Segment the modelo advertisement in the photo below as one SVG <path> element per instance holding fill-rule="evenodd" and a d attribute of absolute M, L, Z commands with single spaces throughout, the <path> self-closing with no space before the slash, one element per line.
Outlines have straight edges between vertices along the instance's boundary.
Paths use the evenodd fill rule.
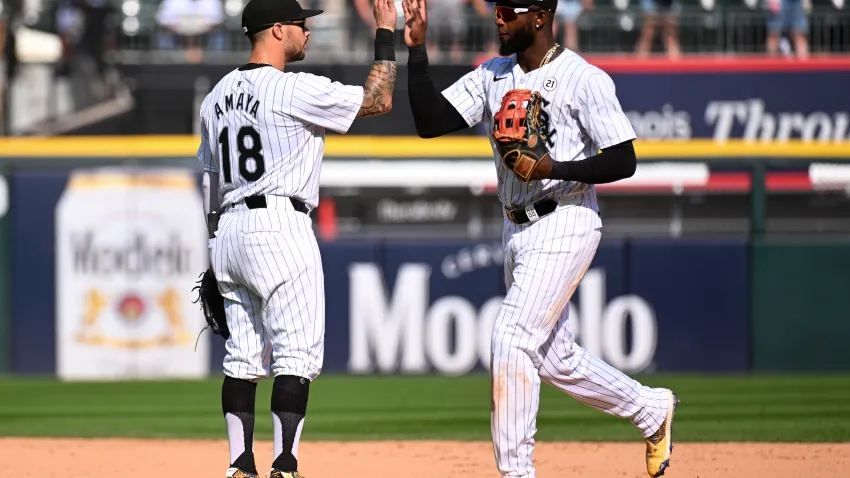
<path fill-rule="evenodd" d="M 56 337 L 57 375 L 63 379 L 203 377 L 209 372 L 209 335 L 204 335 L 196 346 L 195 340 L 205 323 L 197 304 L 192 304 L 191 287 L 199 273 L 207 268 L 206 237 L 201 200 L 193 175 L 181 170 L 107 170 L 73 172 L 56 208 Z"/>
<path fill-rule="evenodd" d="M 197 377 L 220 373 L 224 342 L 206 331 L 195 348 L 195 339 L 206 324 L 190 290 L 206 265 L 206 232 L 197 177 L 187 189 L 181 172 L 169 171 L 155 181 L 104 180 L 101 172 L 69 175 L 58 171 L 17 172 L 10 177 L 9 245 L 11 249 L 10 313 L 11 371 L 24 374 L 57 373 L 66 378 Z M 502 250 L 499 242 L 467 241 L 352 240 L 321 243 L 325 282 L 326 320 L 324 372 L 383 374 L 460 374 L 488 370 L 492 326 L 505 293 Z M 605 238 L 569 306 L 570 323 L 579 343 L 596 355 L 630 373 L 661 371 L 743 371 L 750 367 L 746 241 L 733 240 L 635 239 L 624 241 Z"/>
<path fill-rule="evenodd" d="M 850 93 L 847 88 L 850 78 L 850 71 L 813 71 L 809 72 L 712 73 L 612 73 L 619 99 L 639 138 L 646 140 L 686 140 L 694 138 L 711 139 L 721 143 L 731 139 L 751 141 L 801 140 L 809 142 L 850 142 Z"/>
<path fill-rule="evenodd" d="M 327 298 L 327 320 L 325 370 L 342 370 L 359 374 L 408 374 L 435 373 L 457 375 L 488 369 L 493 326 L 505 293 L 502 249 L 499 243 L 427 243 L 393 242 L 378 244 L 323 244 Z M 746 250 L 745 242 L 690 243 L 686 241 L 630 242 L 604 241 L 569 305 L 569 324 L 581 346 L 626 373 L 662 371 L 722 371 L 745 370 L 748 365 Z M 723 353 L 718 353 L 718 343 L 706 339 L 715 335 L 722 330 Z"/>

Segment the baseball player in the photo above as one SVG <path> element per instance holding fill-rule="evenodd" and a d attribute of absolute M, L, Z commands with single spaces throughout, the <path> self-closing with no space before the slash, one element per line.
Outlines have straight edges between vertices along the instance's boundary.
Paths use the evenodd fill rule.
<path fill-rule="evenodd" d="M 593 259 L 600 240 L 601 226 L 594 186 L 633 176 L 637 164 L 632 142 L 636 136 L 617 99 L 611 77 L 554 41 L 552 25 L 557 0 L 498 0 L 494 6 L 502 57 L 491 58 L 439 94 L 429 76 L 425 43 L 427 16 L 424 0 L 402 0 L 406 24 L 404 35 L 409 49 L 409 97 L 418 134 L 427 139 L 484 122 L 493 148 L 498 180 L 498 196 L 504 206 L 503 240 L 507 293 L 494 326 L 491 341 L 491 430 L 497 466 L 504 477 L 534 477 L 533 454 L 541 379 L 591 407 L 631 421 L 645 437 L 647 472 L 654 477 L 664 474 L 672 451 L 672 421 L 678 400 L 671 390 L 644 386 L 577 346 L 567 324 L 568 302 Z"/>
<path fill-rule="evenodd" d="M 397 16 L 393 0 L 375 0 L 373 11 L 376 23 L 375 60 L 364 86 L 344 85 L 319 76 L 287 71 L 289 64 L 304 59 L 310 33 L 306 21 L 322 10 L 303 10 L 296 0 L 251 0 L 244 8 L 241 25 L 253 48 L 248 62 L 225 75 L 205 98 L 200 109 L 202 128 L 198 157 L 208 174 L 210 186 L 205 205 L 210 231 L 210 269 L 203 274 L 200 296 L 211 330 L 227 338 L 221 401 L 229 440 L 230 464 L 225 476 L 233 478 L 258 477 L 253 450 L 256 384 L 261 378 L 274 375 L 271 408 L 274 430 L 274 459 L 269 478 L 301 478 L 298 469 L 298 444 L 305 418 L 310 384 L 319 375 L 323 365 L 325 312 L 322 262 L 309 213 L 317 206 L 320 172 L 326 130 L 347 133 L 354 119 L 383 114 L 391 110 L 396 74 L 394 35 Z"/>

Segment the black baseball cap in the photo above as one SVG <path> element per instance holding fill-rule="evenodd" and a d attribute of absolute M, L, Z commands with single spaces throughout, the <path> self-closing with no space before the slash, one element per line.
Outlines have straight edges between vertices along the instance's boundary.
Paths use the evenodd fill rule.
<path fill-rule="evenodd" d="M 557 7 L 557 0 L 486 0 L 491 3 L 496 3 L 514 6 L 537 6 L 541 7 L 546 10 L 554 12 Z"/>
<path fill-rule="evenodd" d="M 301 20 L 321 14 L 324 10 L 306 10 L 301 7 L 297 0 L 250 0 L 243 10 L 242 17 L 242 29 L 246 36 L 251 36 L 274 25 L 276 23 L 286 23 Z"/>

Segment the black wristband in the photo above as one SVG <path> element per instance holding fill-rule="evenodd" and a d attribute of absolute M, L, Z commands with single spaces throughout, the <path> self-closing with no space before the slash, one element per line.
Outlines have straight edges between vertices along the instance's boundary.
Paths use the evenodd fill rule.
<path fill-rule="evenodd" d="M 375 49 L 375 61 L 396 61 L 395 55 L 394 42 L 395 38 L 394 31 L 382 28 L 378 28 L 376 32 L 374 45 Z"/>
<path fill-rule="evenodd" d="M 408 65 L 409 73 L 412 79 L 419 79 L 428 75 L 428 65 L 429 67 L 427 52 L 425 44 L 412 47 L 409 48 Z"/>
<path fill-rule="evenodd" d="M 419 62 L 428 63 L 427 50 L 424 44 L 418 45 L 408 48 L 409 54 L 408 62 L 411 63 L 421 63 Z"/>
<path fill-rule="evenodd" d="M 565 161 L 553 161 L 553 163 L 550 175 L 550 179 L 563 180 L 569 180 L 569 162 Z"/>

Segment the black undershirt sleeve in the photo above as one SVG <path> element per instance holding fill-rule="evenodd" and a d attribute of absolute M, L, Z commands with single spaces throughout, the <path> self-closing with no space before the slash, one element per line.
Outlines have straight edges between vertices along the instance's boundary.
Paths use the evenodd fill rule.
<path fill-rule="evenodd" d="M 613 182 L 633 176 L 636 170 L 636 154 L 631 140 L 603 149 L 601 153 L 583 160 L 573 161 L 554 162 L 550 178 L 554 179 L 576 181 L 588 184 L 601 184 Z"/>
<path fill-rule="evenodd" d="M 429 75 L 427 54 L 424 44 L 409 49 L 408 70 L 408 90 L 411 107 L 418 135 L 423 138 L 431 138 L 440 136 L 469 127 L 466 121 L 450 102 L 443 95 L 438 92 Z"/>

